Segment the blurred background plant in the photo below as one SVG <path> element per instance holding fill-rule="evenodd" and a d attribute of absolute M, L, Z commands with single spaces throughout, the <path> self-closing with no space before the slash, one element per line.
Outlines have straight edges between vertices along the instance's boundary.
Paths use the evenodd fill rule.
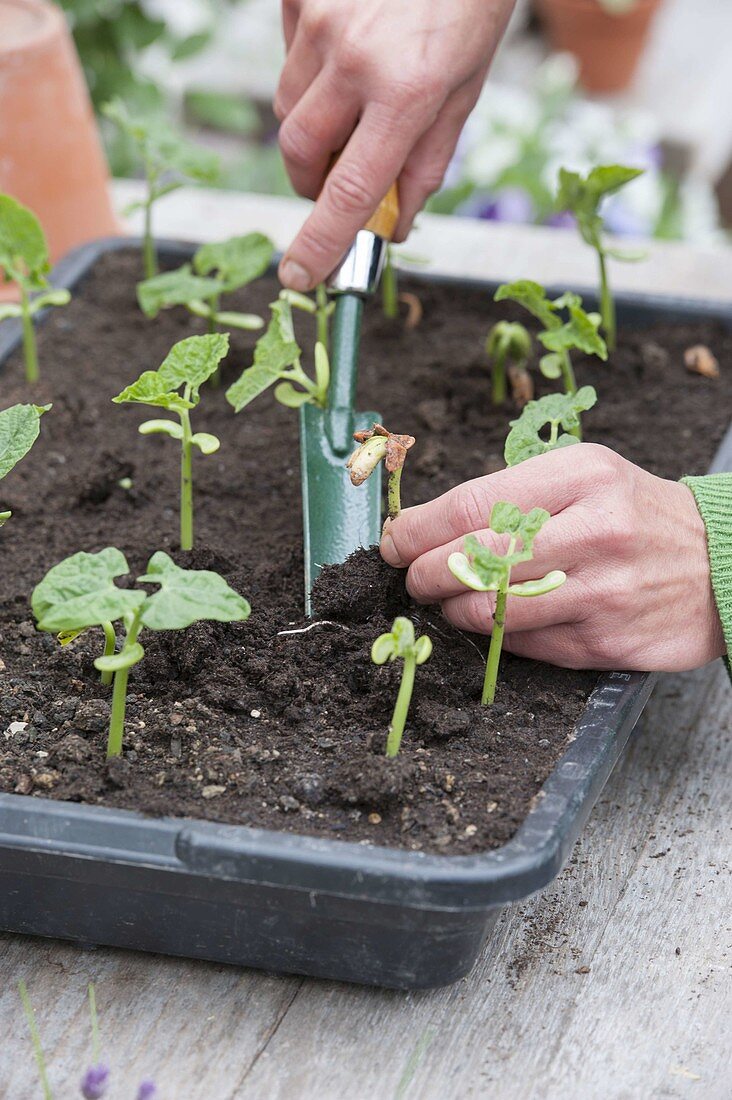
<path fill-rule="evenodd" d="M 441 191 L 429 203 L 431 211 L 503 221 L 565 226 L 571 216 L 554 212 L 552 202 L 559 165 L 584 172 L 595 163 L 621 163 L 645 169 L 644 175 L 606 203 L 604 211 L 610 231 L 621 236 L 679 238 L 705 243 L 720 236 L 720 216 L 715 189 L 717 169 L 696 171 L 689 150 L 678 140 L 657 96 L 650 97 L 660 110 L 648 109 L 648 96 L 630 94 L 590 98 L 579 88 L 577 63 L 570 54 L 549 54 L 528 0 L 519 0 L 513 24 L 482 96 L 467 125 Z M 96 109 L 113 96 L 121 95 L 135 112 L 166 115 L 172 124 L 217 152 L 223 164 L 219 186 L 271 194 L 292 194 L 277 147 L 277 125 L 270 106 L 283 56 L 279 6 L 274 0 L 60 0 L 72 28 Z M 103 135 L 114 175 L 136 174 L 134 155 L 125 139 L 103 123 Z M 679 21 L 681 0 L 664 0 L 664 8 Z M 684 37 L 681 22 L 675 37 Z"/>

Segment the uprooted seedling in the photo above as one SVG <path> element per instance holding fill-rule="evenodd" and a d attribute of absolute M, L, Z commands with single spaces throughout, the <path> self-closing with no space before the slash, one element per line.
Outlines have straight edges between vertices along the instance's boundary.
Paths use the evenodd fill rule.
<path fill-rule="evenodd" d="M 572 292 L 567 292 L 553 300 L 548 298 L 544 287 L 530 280 L 521 280 L 500 286 L 495 295 L 495 301 L 511 300 L 521 305 L 537 319 L 543 327 L 537 337 L 548 353 L 542 357 L 539 364 L 542 374 L 549 379 L 562 378 L 566 394 L 576 392 L 577 385 L 570 354 L 574 349 L 598 356 L 603 361 L 607 359 L 607 347 L 599 332 L 601 318 L 599 314 L 585 311 L 582 306 L 582 297 Z M 567 310 L 568 318 L 564 320 L 562 310 Z"/>
<path fill-rule="evenodd" d="M 320 408 L 326 408 L 330 370 L 327 350 L 320 340 L 315 347 L 315 379 L 309 378 L 301 364 L 301 350 L 295 338 L 291 304 L 285 291 L 277 300 L 270 304 L 271 318 L 268 327 L 255 346 L 253 364 L 244 370 L 239 379 L 230 386 L 226 393 L 227 400 L 238 413 L 276 382 L 274 394 L 276 400 L 290 408 L 298 408 L 307 403 L 313 404 Z"/>
<path fill-rule="evenodd" d="M 400 435 L 389 432 L 383 425 L 376 423 L 368 430 L 355 432 L 353 436 L 358 445 L 347 461 L 346 467 L 349 471 L 352 484 L 358 486 L 364 483 L 382 461 L 389 475 L 387 493 L 389 519 L 395 519 L 401 512 L 401 494 L 400 490 L 402 473 L 408 451 L 416 442 L 415 437 L 408 435 Z"/>
<path fill-rule="evenodd" d="M 609 284 L 607 272 L 607 258 L 631 262 L 644 258 L 644 252 L 617 249 L 608 246 L 604 239 L 604 221 L 599 211 L 603 200 L 643 174 L 643 170 L 619 165 L 595 166 L 584 178 L 579 173 L 562 168 L 559 174 L 559 187 L 555 205 L 558 212 L 569 211 L 574 215 L 582 239 L 595 250 L 598 259 L 600 288 L 600 304 L 603 330 L 608 348 L 614 350 L 616 342 L 616 313 L 614 300 Z"/>
<path fill-rule="evenodd" d="M 594 406 L 598 396 L 592 386 L 583 386 L 575 394 L 550 394 L 528 403 L 518 418 L 510 422 L 511 429 L 507 437 L 504 449 L 504 456 L 507 466 L 513 466 L 527 459 L 579 442 L 581 438 L 581 414 Z"/>
<path fill-rule="evenodd" d="M 219 162 L 216 156 L 183 140 L 174 133 L 164 118 L 133 118 L 124 102 L 118 96 L 103 107 L 103 114 L 118 127 L 134 145 L 145 174 L 147 192 L 144 198 L 131 204 L 124 213 L 129 214 L 141 208 L 144 212 L 143 257 L 145 278 L 149 279 L 158 273 L 158 264 L 152 229 L 152 213 L 155 202 L 189 182 L 214 183 L 219 175 Z"/>
<path fill-rule="evenodd" d="M 16 282 L 20 296 L 20 302 L 0 303 L 0 319 L 21 318 L 26 379 L 29 384 L 37 383 L 39 377 L 38 358 L 33 319 L 40 310 L 52 306 L 63 306 L 69 302 L 71 295 L 67 289 L 50 287 L 46 275 L 50 268 L 48 248 L 44 232 L 34 213 L 9 195 L 0 194 L 0 271 L 5 282 Z"/>
<path fill-rule="evenodd" d="M 511 584 L 511 572 L 515 565 L 532 560 L 534 541 L 540 530 L 550 518 L 549 512 L 540 508 L 531 509 L 528 513 L 522 513 L 516 505 L 505 502 L 496 502 L 491 512 L 489 527 L 496 535 L 509 535 L 507 550 L 502 555 L 483 545 L 472 535 L 465 537 L 464 552 L 453 552 L 448 559 L 448 567 L 458 581 L 473 591 L 497 593 L 482 695 L 482 705 L 492 704 L 494 700 L 506 621 L 507 596 L 533 597 L 543 595 L 561 586 L 566 581 L 566 574 L 559 570 L 550 571 L 542 578 Z"/>
<path fill-rule="evenodd" d="M 181 443 L 180 511 L 180 543 L 183 550 L 192 550 L 194 529 L 193 512 L 193 449 L 197 448 L 205 455 L 213 454 L 220 448 L 220 441 L 215 435 L 202 432 L 193 433 L 190 421 L 190 411 L 198 405 L 200 400 L 200 386 L 212 377 L 228 350 L 229 339 L 227 334 L 210 334 L 185 338 L 175 344 L 158 370 L 145 372 L 112 400 L 116 403 L 136 403 L 165 409 L 177 415 L 180 422 L 163 419 L 154 419 L 141 424 L 137 430 L 143 435 L 165 434 Z"/>
<path fill-rule="evenodd" d="M 400 658 L 403 662 L 402 677 L 387 738 L 386 756 L 392 758 L 398 755 L 405 727 L 414 686 L 416 667 L 424 663 L 429 659 L 433 648 L 431 639 L 425 634 L 416 640 L 414 627 L 410 619 L 400 616 L 394 620 L 391 632 L 380 635 L 373 643 L 371 651 L 371 660 L 379 666 Z"/>
<path fill-rule="evenodd" d="M 143 628 L 155 631 L 184 629 L 201 620 L 230 622 L 247 620 L 251 611 L 248 602 L 230 587 L 220 575 L 211 571 L 179 568 L 165 552 L 157 551 L 149 560 L 146 573 L 137 578 L 137 583 L 159 585 L 158 590 L 151 594 L 139 589 L 116 587 L 115 578 L 129 574 L 128 564 L 121 550 L 110 547 L 95 553 L 78 552 L 51 568 L 32 594 L 32 608 L 39 630 L 76 635 L 94 626 L 103 626 L 107 639 L 104 654 L 95 660 L 95 667 L 104 674 L 113 675 L 114 682 L 107 750 L 107 757 L 119 755 L 122 749 L 129 670 L 145 656 L 137 637 Z M 122 649 L 116 654 L 113 624 L 121 621 L 124 629 Z"/>
<path fill-rule="evenodd" d="M 514 399 L 519 406 L 524 406 L 533 395 L 533 385 L 527 368 L 531 352 L 531 338 L 525 327 L 519 323 L 500 321 L 493 326 L 486 339 L 485 349 L 491 363 L 492 399 L 494 405 L 501 405 L 506 401 L 507 379 L 510 380 Z"/>
<path fill-rule="evenodd" d="M 198 248 L 191 263 L 186 263 L 176 270 L 153 276 L 137 285 L 138 304 L 148 318 L 155 318 L 161 310 L 182 305 L 195 315 L 206 319 L 211 334 L 221 327 L 254 330 L 263 327 L 264 320 L 255 314 L 221 310 L 221 296 L 239 290 L 261 276 L 268 269 L 274 250 L 272 240 L 260 233 L 255 232 L 221 242 L 204 244 Z"/>
<path fill-rule="evenodd" d="M 0 412 L 0 480 L 4 478 L 31 449 L 39 435 L 40 429 L 40 417 L 52 408 L 50 404 L 43 406 L 17 404 Z M 0 527 L 12 516 L 11 510 L 0 511 Z"/>

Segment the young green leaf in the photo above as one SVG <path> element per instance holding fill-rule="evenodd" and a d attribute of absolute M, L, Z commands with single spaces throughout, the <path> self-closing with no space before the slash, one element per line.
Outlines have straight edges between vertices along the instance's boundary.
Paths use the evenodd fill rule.
<path fill-rule="evenodd" d="M 139 426 L 138 430 L 142 435 L 165 434 L 181 442 L 181 496 L 180 519 L 182 549 L 191 549 L 193 544 L 193 505 L 192 448 L 197 447 L 203 454 L 212 454 L 219 448 L 219 440 L 208 433 L 193 434 L 190 421 L 190 411 L 199 404 L 199 387 L 212 376 L 228 350 L 229 338 L 227 334 L 214 334 L 186 338 L 175 344 L 157 371 L 146 371 L 134 382 L 112 400 L 116 403 L 139 403 L 167 409 L 177 414 L 180 420 L 179 424 L 158 419 L 147 421 Z"/>
<path fill-rule="evenodd" d="M 143 313 L 150 318 L 156 317 L 161 310 L 178 305 L 186 305 L 197 300 L 205 300 L 224 291 L 224 283 L 217 279 L 207 278 L 192 274 L 191 264 L 184 264 L 180 269 L 154 276 L 136 285 L 138 302 Z"/>
<path fill-rule="evenodd" d="M 531 352 L 531 336 L 522 324 L 505 321 L 495 323 L 488 335 L 485 346 L 486 352 L 491 361 L 492 377 L 492 398 L 494 404 L 502 404 L 506 396 L 507 368 L 525 373 Z"/>
<path fill-rule="evenodd" d="M 464 552 L 453 552 L 448 558 L 448 568 L 460 583 L 477 592 L 496 592 L 496 599 L 491 639 L 485 672 L 482 699 L 484 705 L 494 702 L 506 617 L 506 605 L 508 594 L 526 597 L 542 595 L 560 586 L 566 579 L 566 574 L 556 569 L 542 578 L 515 585 L 510 584 L 511 569 L 517 564 L 533 559 L 533 543 L 541 529 L 551 517 L 545 509 L 535 508 L 524 514 L 516 505 L 506 502 L 497 502 L 492 509 L 489 526 L 498 535 L 509 535 L 508 547 L 503 555 L 482 544 L 472 535 L 465 537 Z"/>
<path fill-rule="evenodd" d="M 43 406 L 17 404 L 0 412 L 0 479 L 5 477 L 13 468 L 30 450 L 40 433 L 40 417 L 52 408 L 50 404 Z"/>
<path fill-rule="evenodd" d="M 49 269 L 48 247 L 42 228 L 34 213 L 9 195 L 0 194 L 0 273 L 5 281 L 16 281 L 20 294 L 20 303 L 0 307 L 0 318 L 20 317 L 22 323 L 23 349 L 27 382 L 32 385 L 38 381 L 39 371 L 33 316 L 42 308 L 67 304 L 70 299 L 69 291 L 62 288 L 48 288 L 46 273 Z M 38 291 L 44 292 L 35 299 L 31 296 Z"/>
<path fill-rule="evenodd" d="M 146 573 L 137 579 L 141 583 L 153 583 L 160 586 L 159 590 L 148 597 L 141 618 L 142 625 L 152 630 L 181 630 L 202 619 L 224 622 L 240 621 L 250 615 L 250 604 L 230 587 L 219 574 L 211 571 L 179 568 L 165 552 L 157 551 L 149 561 Z"/>
<path fill-rule="evenodd" d="M 591 247 L 596 251 L 598 259 L 602 323 L 608 347 L 613 350 L 615 344 L 616 329 L 615 306 L 607 277 L 606 258 L 611 254 L 618 259 L 626 258 L 620 253 L 610 251 L 604 243 L 604 223 L 600 209 L 603 200 L 643 174 L 642 170 L 620 165 L 603 165 L 595 167 L 584 177 L 579 173 L 562 168 L 559 174 L 559 185 L 555 205 L 557 211 L 570 211 L 574 214 L 581 237 Z"/>
<path fill-rule="evenodd" d="M 246 235 L 215 243 L 207 243 L 198 248 L 193 260 L 193 266 L 198 275 L 207 276 L 214 272 L 226 291 L 232 291 L 243 287 L 266 272 L 272 260 L 274 249 L 273 241 L 261 233 L 254 232 Z"/>
<path fill-rule="evenodd" d="M 7 194 L 0 194 L 0 266 L 7 281 L 18 281 L 31 290 L 40 289 L 46 286 L 45 274 L 50 268 L 46 239 L 39 221 L 31 210 Z"/>
<path fill-rule="evenodd" d="M 284 404 L 294 408 L 309 402 L 324 408 L 327 400 L 327 383 L 322 385 L 324 361 L 320 352 L 320 377 L 315 381 L 309 378 L 302 367 L 300 360 L 301 350 L 295 339 L 291 303 L 287 294 L 283 293 L 276 301 L 270 304 L 271 318 L 266 331 L 256 344 L 253 363 L 226 392 L 226 398 L 237 413 L 277 381 L 287 384 L 276 388 L 275 396 Z"/>
<path fill-rule="evenodd" d="M 550 352 L 557 353 L 578 349 L 588 354 L 593 354 L 605 361 L 608 356 L 606 343 L 599 333 L 601 318 L 598 313 L 587 313 L 580 304 L 573 302 L 568 305 L 570 320 L 564 324 L 539 334 L 539 340 Z"/>
<path fill-rule="evenodd" d="M 597 400 L 596 392 L 592 386 L 583 386 L 574 394 L 551 394 L 527 404 L 518 419 L 510 422 L 511 428 L 504 449 L 504 458 L 508 466 L 513 466 L 529 458 L 578 442 L 576 435 L 560 434 L 559 429 L 563 427 L 565 434 L 579 429 L 581 413 L 592 408 Z M 548 440 L 541 434 L 548 426 L 549 430 Z"/>
<path fill-rule="evenodd" d="M 250 613 L 249 603 L 214 572 L 181 569 L 163 552 L 155 553 L 148 563 L 147 572 L 137 582 L 159 585 L 156 593 L 148 594 L 140 589 L 116 587 L 115 579 L 129 571 L 122 551 L 110 547 L 96 553 L 80 552 L 54 566 L 32 593 L 32 607 L 39 629 L 76 635 L 89 626 L 102 625 L 105 631 L 105 653 L 94 661 L 106 682 L 114 681 L 107 756 L 119 755 L 122 747 L 128 676 L 130 669 L 144 657 L 144 650 L 137 639 L 141 628 L 157 630 L 181 630 L 202 619 L 229 622 L 246 620 Z M 122 620 L 125 631 L 121 652 L 114 653 L 116 640 L 113 622 Z"/>
<path fill-rule="evenodd" d="M 387 758 L 396 756 L 400 747 L 413 691 L 416 667 L 426 662 L 432 654 L 432 643 L 430 638 L 424 634 L 416 640 L 413 623 L 408 618 L 399 616 L 395 619 L 390 632 L 379 636 L 372 645 L 371 657 L 374 664 L 382 665 L 388 661 L 392 662 L 398 658 L 402 659 L 404 663 L 402 678 L 387 738 L 386 752 Z"/>
<path fill-rule="evenodd" d="M 113 622 L 138 609 L 146 599 L 143 591 L 120 589 L 114 584 L 115 578 L 127 574 L 129 569 L 125 556 L 118 549 L 110 547 L 96 553 L 78 552 L 50 569 L 32 593 L 31 606 L 40 630 L 55 632 L 66 631 L 77 631 L 109 621 Z"/>
<path fill-rule="evenodd" d="M 512 283 L 501 285 L 497 290 L 494 297 L 495 302 L 510 300 L 522 306 L 540 321 L 546 329 L 557 327 L 562 322 L 556 315 L 556 306 L 554 302 L 547 298 L 545 288 L 532 280 L 519 280 Z"/>

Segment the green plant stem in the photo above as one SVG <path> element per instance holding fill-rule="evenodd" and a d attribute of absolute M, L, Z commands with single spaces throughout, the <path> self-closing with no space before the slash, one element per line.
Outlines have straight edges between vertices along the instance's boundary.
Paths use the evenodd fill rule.
<path fill-rule="evenodd" d="M 191 550 L 193 546 L 193 494 L 191 429 L 189 411 L 185 409 L 179 413 L 184 436 L 181 441 L 180 523 L 180 541 L 182 550 Z"/>
<path fill-rule="evenodd" d="M 577 392 L 577 383 L 569 352 L 566 350 L 560 353 L 562 376 L 566 394 L 573 394 Z"/>
<path fill-rule="evenodd" d="M 611 351 L 615 349 L 616 341 L 616 327 L 615 304 L 609 285 L 605 253 L 599 248 L 598 253 L 601 295 L 601 314 L 607 347 Z"/>
<path fill-rule="evenodd" d="M 104 656 L 107 657 L 114 655 L 116 644 L 116 636 L 114 626 L 110 621 L 102 623 L 102 628 L 104 632 L 105 638 Z M 109 686 L 112 682 L 113 675 L 111 671 L 103 671 L 100 676 L 102 685 Z"/>
<path fill-rule="evenodd" d="M 130 665 L 115 672 L 109 732 L 107 746 L 107 758 L 120 755 L 122 750 L 126 706 L 127 688 Z M 140 622 L 141 608 L 136 613 L 129 627 L 122 652 L 132 646 L 136 641 L 141 626 Z"/>
<path fill-rule="evenodd" d="M 329 351 L 329 329 L 328 306 L 329 304 L 325 285 L 322 283 L 316 287 L 316 299 L 317 305 L 316 316 L 317 338 L 318 342 L 322 343 L 328 353 Z"/>
<path fill-rule="evenodd" d="M 407 654 L 404 658 L 404 664 L 402 678 L 387 739 L 386 753 L 387 757 L 392 758 L 398 754 L 405 726 L 414 685 L 416 666 L 416 657 L 412 654 Z"/>
<path fill-rule="evenodd" d="M 36 1062 L 43 1092 L 44 1100 L 52 1100 L 52 1094 L 47 1074 L 46 1065 L 34 1011 L 32 1007 L 25 982 L 21 980 L 17 983 L 30 1033 Z"/>
<path fill-rule="evenodd" d="M 498 353 L 494 358 L 492 369 L 492 401 L 494 405 L 502 405 L 506 399 L 506 374 L 505 357 L 502 353 Z"/>
<path fill-rule="evenodd" d="M 389 475 L 387 492 L 388 508 L 388 514 L 390 519 L 395 519 L 401 512 L 400 486 L 402 473 L 402 466 Z"/>
<path fill-rule="evenodd" d="M 211 311 L 208 317 L 208 334 L 215 334 L 218 330 L 218 325 L 216 320 L 216 316 L 220 309 L 220 295 L 216 294 L 217 295 L 212 295 L 207 304 L 209 305 Z"/>
<path fill-rule="evenodd" d="M 490 646 L 486 666 L 482 697 L 482 705 L 488 705 L 494 702 L 498 672 L 505 628 L 505 618 L 508 581 L 505 586 L 497 592 L 496 606 L 494 614 Z"/>
<path fill-rule="evenodd" d="M 391 249 L 387 247 L 386 257 L 382 277 L 382 299 L 384 315 L 390 319 L 396 319 L 399 315 L 398 292 L 398 280 L 396 270 L 392 260 Z"/>
<path fill-rule="evenodd" d="M 36 340 L 32 317 L 30 310 L 30 297 L 28 291 L 21 282 L 20 286 L 21 298 L 21 309 L 24 357 L 25 365 L 26 380 L 29 385 L 37 384 L 39 378 L 39 372 Z"/>

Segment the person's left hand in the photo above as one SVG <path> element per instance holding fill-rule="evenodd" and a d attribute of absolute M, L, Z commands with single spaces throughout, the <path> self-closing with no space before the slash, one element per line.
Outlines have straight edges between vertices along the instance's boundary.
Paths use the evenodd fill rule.
<path fill-rule="evenodd" d="M 396 520 L 386 522 L 381 547 L 383 558 L 393 566 L 408 567 L 407 586 L 411 596 L 423 603 L 440 602 L 446 618 L 457 627 L 484 633 L 491 631 L 494 595 L 466 590 L 447 568 L 448 554 L 463 549 L 464 536 L 470 533 L 502 553 L 507 539 L 486 529 L 492 506 L 499 500 L 514 503 L 525 512 L 538 505 L 552 515 L 535 540 L 533 560 L 513 568 L 512 581 L 539 579 L 551 570 L 562 569 L 568 576 L 562 587 L 537 598 L 508 597 L 505 648 L 517 654 L 572 668 L 660 670 L 675 671 L 697 667 L 725 653 L 722 630 L 712 591 L 705 529 L 693 496 L 687 486 L 651 475 L 607 448 L 587 443 L 560 449 L 459 486 L 429 503 L 404 510 Z"/>

